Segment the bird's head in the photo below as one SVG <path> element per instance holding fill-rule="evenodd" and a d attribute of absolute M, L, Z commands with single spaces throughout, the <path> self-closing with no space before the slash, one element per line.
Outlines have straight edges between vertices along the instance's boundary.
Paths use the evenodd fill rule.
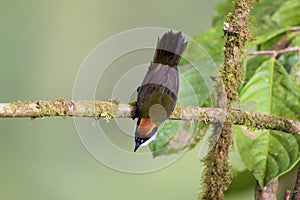
<path fill-rule="evenodd" d="M 155 139 L 157 133 L 158 125 L 149 118 L 140 118 L 137 123 L 137 125 L 135 133 L 135 145 L 134 152 L 141 146 L 143 146 L 148 145 L 151 141 Z"/>

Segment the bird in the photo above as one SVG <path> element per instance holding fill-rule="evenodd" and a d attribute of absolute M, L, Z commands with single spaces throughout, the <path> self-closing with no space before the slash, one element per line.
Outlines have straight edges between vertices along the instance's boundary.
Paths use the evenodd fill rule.
<path fill-rule="evenodd" d="M 158 128 L 169 118 L 175 107 L 177 99 L 179 87 L 179 80 L 178 67 L 182 54 L 188 44 L 181 32 L 173 32 L 172 30 L 167 32 L 160 38 L 158 38 L 157 44 L 154 55 L 147 72 L 143 80 L 141 85 L 137 90 L 137 100 L 135 103 L 135 109 L 133 119 L 138 118 L 135 130 L 135 144 L 134 151 L 135 153 L 140 146 L 145 146 L 147 145 L 156 138 Z"/>

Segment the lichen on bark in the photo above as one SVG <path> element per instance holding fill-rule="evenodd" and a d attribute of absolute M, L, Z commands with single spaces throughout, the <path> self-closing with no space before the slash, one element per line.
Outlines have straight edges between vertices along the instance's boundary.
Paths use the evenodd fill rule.
<path fill-rule="evenodd" d="M 248 23 L 247 16 L 251 9 L 251 4 L 254 0 L 236 0 L 234 3 L 234 9 L 232 13 L 228 13 L 226 20 L 224 23 L 224 36 L 225 40 L 224 53 L 224 65 L 219 68 L 220 78 L 215 79 L 216 90 L 220 89 L 220 79 L 224 87 L 226 100 L 225 101 L 223 95 L 217 95 L 217 105 L 225 111 L 228 116 L 231 111 L 231 105 L 232 101 L 239 101 L 237 88 L 243 82 L 242 63 L 242 57 L 245 44 L 251 37 L 251 33 L 248 27 Z M 233 142 L 232 135 L 232 123 L 228 121 L 228 117 L 227 115 L 225 122 L 221 124 L 211 124 L 216 132 L 220 132 L 220 137 L 209 153 L 204 157 L 203 162 L 205 167 L 202 177 L 202 193 L 198 195 L 198 199 L 211 199 L 215 200 L 224 199 L 224 192 L 231 181 L 232 177 L 229 161 L 229 152 Z"/>

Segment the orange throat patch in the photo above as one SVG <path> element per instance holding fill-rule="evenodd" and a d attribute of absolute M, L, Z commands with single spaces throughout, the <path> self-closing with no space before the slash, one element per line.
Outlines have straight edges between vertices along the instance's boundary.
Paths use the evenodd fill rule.
<path fill-rule="evenodd" d="M 149 118 L 141 118 L 139 126 L 137 128 L 137 132 L 143 137 L 147 137 L 156 126 L 156 124 Z"/>

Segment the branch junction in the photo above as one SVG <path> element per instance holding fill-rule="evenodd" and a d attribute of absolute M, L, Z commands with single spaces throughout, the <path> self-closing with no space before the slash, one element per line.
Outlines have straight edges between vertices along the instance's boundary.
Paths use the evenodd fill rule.
<path fill-rule="evenodd" d="M 0 118 L 35 118 L 59 116 L 68 117 L 80 117 L 103 118 L 107 120 L 114 118 L 129 118 L 133 116 L 134 104 L 122 103 L 115 100 L 107 102 L 101 101 L 86 101 L 82 100 L 76 101 L 70 101 L 62 99 L 50 101 L 39 100 L 41 101 L 21 101 L 6 103 L 0 103 Z M 200 121 L 208 123 L 213 122 L 226 122 L 226 120 L 230 123 L 258 129 L 263 129 L 276 130 L 294 134 L 300 134 L 300 124 L 298 121 L 278 116 L 273 116 L 254 112 L 250 112 L 239 110 L 232 110 L 228 111 L 218 108 L 203 108 L 191 106 L 177 106 L 170 117 L 171 120 Z"/>

